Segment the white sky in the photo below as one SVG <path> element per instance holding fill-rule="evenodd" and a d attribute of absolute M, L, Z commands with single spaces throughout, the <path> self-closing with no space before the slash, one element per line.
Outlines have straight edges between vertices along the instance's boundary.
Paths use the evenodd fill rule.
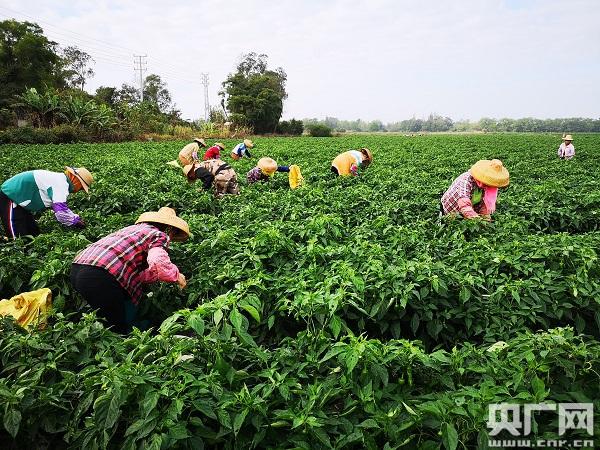
<path fill-rule="evenodd" d="M 213 0 L 115 0 L 76 1 L 58 0 L 0 0 L 0 20 L 11 18 L 37 22 L 49 37 L 63 46 L 76 45 L 94 56 L 96 75 L 85 88 L 93 92 L 99 85 L 118 86 L 125 82 L 134 84 L 133 54 L 148 54 L 148 73 L 157 73 L 163 78 L 184 118 L 193 119 L 204 116 L 204 96 L 199 74 L 210 73 L 209 103 L 216 106 L 221 82 L 233 71 L 243 52 L 267 53 L 270 67 L 282 66 L 288 76 L 287 89 L 289 96 L 284 106 L 284 118 L 331 117 L 389 122 L 436 113 L 459 119 L 477 120 L 482 117 L 600 117 L 600 0 L 461 0 L 451 1 L 417 0 L 413 1 L 375 0 L 311 0 L 307 1 Z"/>

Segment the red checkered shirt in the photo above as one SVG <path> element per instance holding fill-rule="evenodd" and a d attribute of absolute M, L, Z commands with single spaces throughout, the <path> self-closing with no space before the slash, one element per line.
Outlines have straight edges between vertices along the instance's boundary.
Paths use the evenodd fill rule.
<path fill-rule="evenodd" d="M 447 191 L 442 196 L 441 201 L 445 214 L 454 213 L 461 213 L 461 205 L 459 200 L 463 199 L 463 203 L 466 199 L 470 204 L 473 192 L 477 187 L 476 180 L 472 177 L 471 173 L 468 171 L 456 178 Z M 475 212 L 479 214 L 486 214 L 484 201 L 482 201 L 477 204 L 472 206 Z"/>
<path fill-rule="evenodd" d="M 168 248 L 169 236 L 155 227 L 144 222 L 121 229 L 90 245 L 78 254 L 73 262 L 77 264 L 88 265 L 102 268 L 108 271 L 130 295 L 134 304 L 138 303 L 142 293 L 144 278 L 144 272 L 148 267 L 147 260 L 148 252 L 151 248 L 158 247 Z"/>

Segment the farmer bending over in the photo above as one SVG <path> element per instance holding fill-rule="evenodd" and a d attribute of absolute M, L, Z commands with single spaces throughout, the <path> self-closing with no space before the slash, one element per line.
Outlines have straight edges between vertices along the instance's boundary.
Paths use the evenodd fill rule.
<path fill-rule="evenodd" d="M 244 139 L 242 143 L 237 144 L 232 151 L 231 155 L 232 159 L 237 160 L 241 159 L 244 157 L 250 158 L 252 157 L 248 149 L 253 149 L 254 145 L 252 141 L 248 139 Z"/>
<path fill-rule="evenodd" d="M 220 152 L 221 150 L 225 150 L 225 147 L 223 143 L 217 142 L 205 152 L 203 159 L 204 161 L 212 159 L 220 159 Z"/>
<path fill-rule="evenodd" d="M 70 276 L 72 285 L 93 308 L 98 310 L 98 316 L 103 317 L 117 332 L 124 333 L 129 332 L 136 316 L 144 285 L 158 281 L 175 282 L 183 289 L 186 285 L 186 278 L 171 261 L 167 252 L 170 241 L 185 241 L 189 236 L 189 228 L 187 223 L 176 215 L 175 210 L 163 206 L 158 212 L 147 212 L 140 215 L 135 225 L 129 226 L 113 233 L 90 245 L 78 254 L 73 262 Z"/>
<path fill-rule="evenodd" d="M 336 176 L 346 176 L 350 175 L 357 176 L 359 168 L 365 168 L 372 163 L 373 156 L 370 150 L 366 148 L 363 148 L 359 150 L 350 150 L 339 155 L 332 161 L 331 170 Z"/>
<path fill-rule="evenodd" d="M 203 139 L 198 138 L 194 138 L 192 143 L 187 144 L 179 153 L 179 160 L 183 166 L 187 165 L 199 160 L 198 153 L 201 147 L 206 149 L 207 145 Z"/>
<path fill-rule="evenodd" d="M 198 180 L 202 181 L 203 187 L 206 191 L 214 186 L 214 196 L 220 198 L 227 194 L 239 195 L 239 191 L 236 172 L 229 165 L 220 160 L 213 159 L 188 165 L 183 168 L 184 176 L 191 182 Z"/>
<path fill-rule="evenodd" d="M 70 227 L 83 228 L 85 224 L 81 217 L 70 210 L 67 205 L 67 198 L 70 193 L 77 192 L 83 189 L 86 193 L 93 182 L 93 177 L 86 168 L 79 168 L 67 167 L 63 173 L 40 170 L 29 171 L 18 174 L 7 180 L 0 187 L 0 215 L 4 228 L 7 237 L 14 239 L 20 236 L 30 235 L 35 236 L 39 235 L 40 231 L 34 217 L 34 213 L 39 213 L 47 208 L 52 208 L 59 223 Z"/>
<path fill-rule="evenodd" d="M 495 213 L 498 189 L 509 185 L 509 173 L 500 160 L 493 160 L 481 160 L 474 164 L 469 171 L 464 173 L 454 180 L 449 189 L 442 195 L 440 207 L 443 215 L 458 214 L 467 219 L 480 217 L 491 222 L 491 214 Z"/>

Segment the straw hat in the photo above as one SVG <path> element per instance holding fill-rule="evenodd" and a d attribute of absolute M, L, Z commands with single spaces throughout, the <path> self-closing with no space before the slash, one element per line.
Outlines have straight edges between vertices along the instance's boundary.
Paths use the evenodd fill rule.
<path fill-rule="evenodd" d="M 253 142 L 249 139 L 244 139 L 243 143 L 244 143 L 245 146 L 249 148 L 253 148 L 254 146 Z"/>
<path fill-rule="evenodd" d="M 572 135 L 568 134 L 561 139 L 564 141 L 573 141 Z"/>
<path fill-rule="evenodd" d="M 204 147 L 208 146 L 207 145 L 205 141 L 203 139 L 199 138 L 193 138 L 193 141 L 198 142 L 196 143 L 200 144 Z"/>
<path fill-rule="evenodd" d="M 91 184 L 93 184 L 94 180 L 92 174 L 84 167 L 77 168 L 71 167 L 65 167 L 66 171 L 77 177 L 80 181 L 85 192 L 89 194 L 89 188 Z"/>
<path fill-rule="evenodd" d="M 472 166 L 470 170 L 473 177 L 477 180 L 489 186 L 496 187 L 506 187 L 509 183 L 509 173 L 501 161 L 497 159 L 491 160 L 480 160 Z"/>
<path fill-rule="evenodd" d="M 274 174 L 277 169 L 277 165 L 276 161 L 271 158 L 267 157 L 264 157 L 258 160 L 257 166 L 261 171 L 262 173 L 266 175 L 271 176 Z"/>
<path fill-rule="evenodd" d="M 185 241 L 190 235 L 189 227 L 186 221 L 176 216 L 176 212 L 172 208 L 166 207 L 161 207 L 158 212 L 146 212 L 140 215 L 135 224 L 142 223 L 155 223 L 168 225 L 177 229 L 177 233 L 173 239 L 176 241 Z"/>
<path fill-rule="evenodd" d="M 195 164 L 188 164 L 183 167 L 183 170 L 184 176 L 188 177 L 189 172 L 193 169 L 194 165 Z"/>
<path fill-rule="evenodd" d="M 217 146 L 224 150 L 225 150 L 226 147 L 225 146 L 223 143 L 218 142 L 213 145 L 216 146 Z"/>

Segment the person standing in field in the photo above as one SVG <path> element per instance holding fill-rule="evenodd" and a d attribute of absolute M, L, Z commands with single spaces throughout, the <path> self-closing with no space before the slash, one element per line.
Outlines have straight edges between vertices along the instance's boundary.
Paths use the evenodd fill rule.
<path fill-rule="evenodd" d="M 202 183 L 204 190 L 208 190 L 214 186 L 214 197 L 221 198 L 226 194 L 240 195 L 238 186 L 237 175 L 232 167 L 220 160 L 213 159 L 205 161 L 198 162 L 188 165 L 183 168 L 183 172 L 188 181 L 193 182 L 199 179 Z"/>
<path fill-rule="evenodd" d="M 491 215 L 495 212 L 498 189 L 509 185 L 509 173 L 500 160 L 481 160 L 474 164 L 469 171 L 462 174 L 454 180 L 450 187 L 442 196 L 440 208 L 442 215 L 457 214 L 467 219 L 472 219 L 480 217 L 491 222 Z"/>
<path fill-rule="evenodd" d="M 253 149 L 254 145 L 252 141 L 248 139 L 244 139 L 242 143 L 237 144 L 233 149 L 231 155 L 232 159 L 236 160 L 240 160 L 244 157 L 250 158 L 252 157 L 250 153 L 249 149 Z"/>
<path fill-rule="evenodd" d="M 70 210 L 66 203 L 69 194 L 83 190 L 87 193 L 94 180 L 90 172 L 84 167 L 79 168 L 67 167 L 63 173 L 40 170 L 29 171 L 18 174 L 7 180 L 0 187 L 0 217 L 4 226 L 5 234 L 8 238 L 15 239 L 20 236 L 30 235 L 35 236 L 41 234 L 34 215 L 48 208 L 53 210 L 57 221 L 63 225 L 76 228 L 83 228 L 85 224 L 82 218 Z"/>
<path fill-rule="evenodd" d="M 359 168 L 366 168 L 372 163 L 373 157 L 372 152 L 367 148 L 362 148 L 359 150 L 350 150 L 339 155 L 332 161 L 331 170 L 336 176 L 357 176 Z"/>
<path fill-rule="evenodd" d="M 198 153 L 201 148 L 205 148 L 208 146 L 203 139 L 199 138 L 194 138 L 192 143 L 187 144 L 179 153 L 178 158 L 180 162 L 183 166 L 187 165 L 199 160 Z"/>
<path fill-rule="evenodd" d="M 221 159 L 220 152 L 225 149 L 225 145 L 223 143 L 217 142 L 205 152 L 203 159 L 205 161 L 213 159 Z"/>
<path fill-rule="evenodd" d="M 77 255 L 72 264 L 70 278 L 73 287 L 91 307 L 98 310 L 98 316 L 104 318 L 117 332 L 128 333 L 135 322 L 139 303 L 142 297 L 144 285 L 158 281 L 177 283 L 181 289 L 185 288 L 187 282 L 185 277 L 171 261 L 167 252 L 170 241 L 185 241 L 189 236 L 189 226 L 184 220 L 178 217 L 173 209 L 164 206 L 157 212 L 146 212 L 140 215 L 135 224 L 117 231 L 88 246 Z"/>
<path fill-rule="evenodd" d="M 564 142 L 559 146 L 558 151 L 558 155 L 560 159 L 570 160 L 574 157 L 575 153 L 575 149 L 572 143 L 573 139 L 571 135 L 569 134 L 562 138 Z"/>

